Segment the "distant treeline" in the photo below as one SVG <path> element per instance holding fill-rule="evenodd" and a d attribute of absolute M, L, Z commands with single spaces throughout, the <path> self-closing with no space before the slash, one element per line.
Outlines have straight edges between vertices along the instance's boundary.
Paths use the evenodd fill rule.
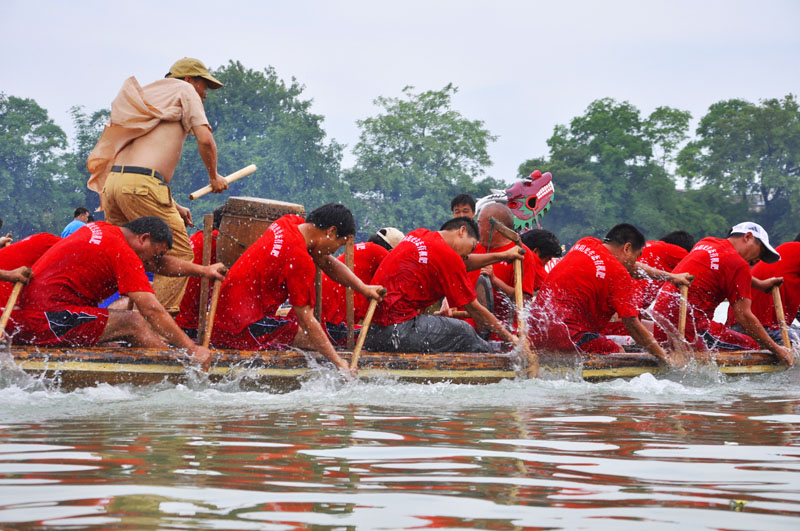
<path fill-rule="evenodd" d="M 219 205 L 231 194 L 263 197 L 304 204 L 307 211 L 327 202 L 341 202 L 353 209 L 361 232 L 368 233 L 388 224 L 406 230 L 422 226 L 436 228 L 449 217 L 449 200 L 458 193 L 486 196 L 491 188 L 507 188 L 504 181 L 485 176 L 491 163 L 487 147 L 496 140 L 481 120 L 469 120 L 451 107 L 455 86 L 423 92 L 407 86 L 399 98 L 377 97 L 377 114 L 357 122 L 362 134 L 353 149 L 356 160 L 353 168 L 341 168 L 344 146 L 326 137 L 321 116 L 310 112 L 312 101 L 303 98 L 303 85 L 280 79 L 272 67 L 257 72 L 233 60 L 213 73 L 226 87 L 211 94 L 204 104 L 218 145 L 220 174 L 228 174 L 250 163 L 260 167 L 257 173 L 232 185 L 230 193 L 207 196 L 189 205 L 185 195 L 209 182 L 192 136 L 188 139 L 172 185 L 174 197 L 191 209 L 196 220 Z M 714 103 L 700 121 L 693 137 L 689 133 L 690 113 L 663 106 L 644 118 L 634 105 L 605 98 L 593 102 L 567 125 L 556 125 L 548 143 L 550 155 L 521 162 L 517 177 L 527 176 L 535 169 L 552 172 L 556 190 L 553 205 L 542 224 L 568 243 L 586 235 L 600 235 L 622 220 L 638 225 L 651 240 L 674 229 L 686 229 L 698 237 L 723 234 L 733 224 L 747 219 L 761 223 L 776 242 L 794 238 L 800 227 L 794 213 L 800 211 L 800 111 L 794 95 L 753 103 L 736 99 Z M 108 109 L 89 112 L 78 106 L 71 109 L 77 136 L 73 143 L 35 101 L 0 93 L 0 213 L 6 229 L 18 236 L 44 231 L 59 233 L 77 206 L 97 207 L 98 195 L 86 189 L 86 159 L 108 119 Z"/>

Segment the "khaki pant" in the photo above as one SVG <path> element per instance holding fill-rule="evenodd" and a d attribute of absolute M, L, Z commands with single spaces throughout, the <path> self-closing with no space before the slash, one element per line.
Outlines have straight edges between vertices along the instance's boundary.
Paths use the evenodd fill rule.
<path fill-rule="evenodd" d="M 192 263 L 194 256 L 184 223 L 174 204 L 169 187 L 154 177 L 137 174 L 110 172 L 101 197 L 106 221 L 114 225 L 120 226 L 139 217 L 153 216 L 164 220 L 172 230 L 173 246 L 166 254 Z M 173 314 L 177 313 L 188 281 L 188 277 L 167 277 L 155 275 L 153 288 L 158 299 L 168 312 Z"/>

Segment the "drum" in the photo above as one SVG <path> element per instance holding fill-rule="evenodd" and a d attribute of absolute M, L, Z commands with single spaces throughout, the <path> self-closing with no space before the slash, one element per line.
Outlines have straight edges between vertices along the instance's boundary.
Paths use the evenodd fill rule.
<path fill-rule="evenodd" d="M 305 210 L 302 205 L 274 200 L 250 197 L 231 197 L 225 202 L 217 240 L 217 259 L 229 267 L 261 236 L 271 223 L 286 214 L 294 214 L 305 218 Z"/>

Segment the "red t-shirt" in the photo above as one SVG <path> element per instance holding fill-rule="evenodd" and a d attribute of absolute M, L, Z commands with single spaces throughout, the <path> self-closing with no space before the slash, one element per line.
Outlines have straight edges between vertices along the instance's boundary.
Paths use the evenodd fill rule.
<path fill-rule="evenodd" d="M 633 295 L 633 280 L 625 268 L 598 239 L 588 237 L 579 240 L 548 274 L 532 306 L 531 314 L 542 324 L 553 322 L 565 323 L 571 336 L 579 332 L 600 332 L 606 327 L 615 311 L 621 319 L 639 315 Z"/>
<path fill-rule="evenodd" d="M 40 233 L 31 236 L 0 249 L 0 269 L 9 271 L 22 267 L 31 267 L 48 249 L 61 240 L 61 237 L 46 233 Z M 0 307 L 4 307 L 13 289 L 13 284 L 10 282 L 0 282 Z"/>
<path fill-rule="evenodd" d="M 672 271 L 677 274 L 686 272 L 696 276 L 688 291 L 688 307 L 694 318 L 687 318 L 686 339 L 694 342 L 695 329 L 701 331 L 706 330 L 717 306 L 726 299 L 732 304 L 740 299 L 751 297 L 751 272 L 749 264 L 738 254 L 732 244 L 726 239 L 709 237 L 701 240 Z M 677 327 L 679 318 L 680 297 L 678 288 L 670 283 L 665 283 L 655 301 L 654 311 L 666 318 Z"/>
<path fill-rule="evenodd" d="M 533 288 L 535 292 L 540 289 L 547 275 L 548 274 L 544 264 L 539 256 L 532 252 L 531 253 L 533 262 L 534 272 L 534 284 Z"/>
<path fill-rule="evenodd" d="M 685 249 L 676 245 L 661 241 L 648 241 L 638 262 L 666 272 L 672 272 L 677 265 L 688 253 Z M 636 283 L 638 287 L 637 291 L 641 292 L 641 308 L 648 308 L 655 299 L 664 282 L 647 279 L 637 279 Z"/>
<path fill-rule="evenodd" d="M 781 257 L 779 261 L 772 264 L 760 262 L 753 267 L 751 272 L 753 277 L 763 280 L 773 277 L 783 277 L 784 281 L 780 288 L 781 299 L 786 321 L 790 326 L 800 308 L 800 242 L 787 242 L 776 248 Z M 753 313 L 764 327 L 775 329 L 779 328 L 772 294 L 753 289 L 751 293 L 752 304 L 751 308 Z M 728 314 L 728 325 L 732 325 L 735 321 L 732 306 Z"/>
<path fill-rule="evenodd" d="M 322 282 L 322 322 L 341 323 L 346 322 L 346 288 L 323 273 Z M 353 271 L 356 276 L 365 283 L 369 284 L 382 260 L 388 255 L 389 251 L 380 245 L 369 242 L 354 245 L 354 266 Z M 354 314 L 356 322 L 364 318 L 368 305 L 366 297 L 354 291 Z M 343 253 L 338 259 L 345 264 L 345 256 Z"/>
<path fill-rule="evenodd" d="M 249 247 L 230 269 L 222 285 L 215 323 L 215 327 L 234 335 L 239 333 L 251 324 L 269 315 L 274 315 L 280 305 L 288 298 L 291 306 L 313 306 L 315 299 L 315 264 L 307 249 L 306 241 L 298 227 L 306 221 L 297 215 L 286 215 L 271 224 L 260 238 Z"/>
<path fill-rule="evenodd" d="M 180 312 L 174 319 L 180 327 L 187 329 L 194 329 L 198 328 L 199 311 L 201 284 L 201 278 L 197 277 L 189 277 L 184 295 L 180 304 Z M 204 235 L 203 231 L 199 231 L 190 238 L 190 241 L 194 255 L 193 263 L 198 264 L 202 264 L 203 253 Z M 210 263 L 216 263 L 216 249 L 218 230 L 213 230 L 212 235 L 211 252 Z"/>
<path fill-rule="evenodd" d="M 33 280 L 22 292 L 20 307 L 24 309 L 49 311 L 62 309 L 68 306 L 97 306 L 116 291 L 123 295 L 132 292 L 153 292 L 141 260 L 127 242 L 120 228 L 105 222 L 100 221 L 88 224 L 54 245 L 33 264 Z"/>
<path fill-rule="evenodd" d="M 523 262 L 523 275 L 522 292 L 532 296 L 535 290 L 536 268 L 536 260 L 538 257 L 528 247 L 523 244 L 525 251 Z M 499 262 L 492 265 L 495 276 L 511 287 L 515 286 L 514 262 Z M 516 246 L 515 242 L 508 242 L 505 246 L 492 248 L 492 253 L 504 252 Z M 480 243 L 476 248 L 475 254 L 484 254 L 488 252 Z M 539 260 L 540 265 L 542 260 Z"/>
<path fill-rule="evenodd" d="M 438 232 L 420 228 L 408 234 L 389 254 L 380 264 L 371 282 L 374 285 L 381 285 L 387 289 L 387 293 L 382 303 L 377 306 L 374 321 L 379 326 L 401 323 L 411 319 L 424 309 L 446 296 L 453 307 L 463 306 L 476 298 L 474 283 L 469 282 L 464 261 L 444 240 Z"/>
<path fill-rule="evenodd" d="M 532 296 L 535 289 L 538 289 L 536 285 L 537 271 L 537 261 L 541 266 L 541 260 L 528 247 L 523 244 L 525 252 L 522 264 L 522 293 Z M 492 265 L 495 276 L 509 286 L 515 287 L 514 262 L 499 262 Z M 500 320 L 504 320 L 511 310 L 506 304 L 508 297 L 494 289 L 495 314 Z M 491 253 L 504 252 L 516 246 L 513 241 L 506 244 L 492 249 Z M 481 269 L 468 272 L 468 277 L 475 287 Z M 479 243 L 473 254 L 484 254 L 488 251 Z"/>

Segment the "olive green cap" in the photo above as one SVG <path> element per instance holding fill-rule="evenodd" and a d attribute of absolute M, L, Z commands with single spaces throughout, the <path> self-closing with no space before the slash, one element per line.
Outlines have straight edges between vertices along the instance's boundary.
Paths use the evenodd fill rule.
<path fill-rule="evenodd" d="M 187 76 L 196 76 L 204 78 L 208 81 L 208 88 L 215 90 L 220 88 L 224 85 L 220 81 L 213 77 L 204 63 L 198 59 L 185 57 L 175 62 L 171 67 L 169 72 L 164 76 L 167 78 L 176 78 L 181 79 Z"/>

